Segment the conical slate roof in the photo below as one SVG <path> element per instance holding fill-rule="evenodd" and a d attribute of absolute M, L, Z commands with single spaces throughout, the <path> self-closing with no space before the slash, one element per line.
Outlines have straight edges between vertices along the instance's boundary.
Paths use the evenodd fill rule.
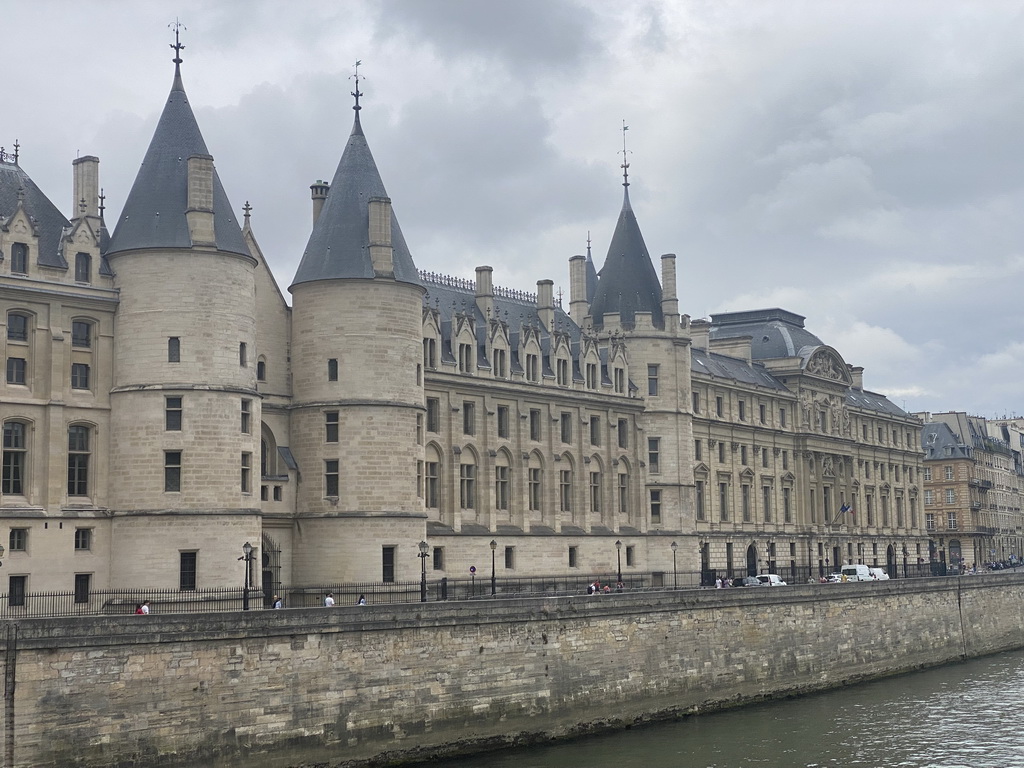
<path fill-rule="evenodd" d="M 596 294 L 591 305 L 590 312 L 595 329 L 603 327 L 603 314 L 619 312 L 623 326 L 633 325 L 636 312 L 650 312 L 655 326 L 663 327 L 662 289 L 630 203 L 626 187 L 623 204 L 604 265 L 600 271 Z"/>
<path fill-rule="evenodd" d="M 193 155 L 209 155 L 208 150 L 188 101 L 180 75 L 180 67 L 176 62 L 175 75 L 168 99 L 138 174 L 110 239 L 107 255 L 128 250 L 162 248 L 192 248 L 192 243 L 185 214 L 187 207 L 188 158 Z M 238 222 L 215 169 L 213 199 L 216 245 L 219 250 L 250 256 Z"/>
<path fill-rule="evenodd" d="M 596 269 L 592 258 L 590 242 L 588 233 L 588 239 L 587 252 L 585 266 L 585 279 L 586 297 L 588 304 L 593 301 L 597 291 L 598 277 Z"/>
<path fill-rule="evenodd" d="M 290 289 L 299 284 L 321 280 L 353 278 L 374 278 L 374 272 L 369 247 L 369 202 L 371 198 L 388 196 L 362 130 L 357 109 L 353 127 L 319 216 L 314 226 Z M 395 215 L 392 209 L 391 225 L 394 273 L 396 281 L 420 285 L 419 275 Z"/>

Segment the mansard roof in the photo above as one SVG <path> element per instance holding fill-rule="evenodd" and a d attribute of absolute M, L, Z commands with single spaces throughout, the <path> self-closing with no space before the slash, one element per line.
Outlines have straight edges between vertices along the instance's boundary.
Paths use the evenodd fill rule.
<path fill-rule="evenodd" d="M 160 248 L 189 249 L 192 243 L 186 218 L 189 156 L 210 154 L 188 101 L 180 75 L 180 66 L 176 64 L 174 82 L 142 164 L 110 239 L 106 254 L 131 250 Z M 250 256 L 237 219 L 215 169 L 213 178 L 214 188 L 213 200 L 216 247 L 222 251 Z"/>
<path fill-rule="evenodd" d="M 960 439 L 947 423 L 939 422 L 926 422 L 922 428 L 922 447 L 926 453 L 924 460 L 951 459 L 968 459 L 972 457 L 972 448 Z"/>
<path fill-rule="evenodd" d="M 624 191 L 623 205 L 611 241 L 605 262 L 599 274 L 597 289 L 590 308 L 590 314 L 595 328 L 603 328 L 603 315 L 610 313 L 619 313 L 622 326 L 633 325 L 636 312 L 650 312 L 655 327 L 662 327 L 664 322 L 661 304 L 662 289 L 629 200 L 628 187 Z"/>
<path fill-rule="evenodd" d="M 321 280 L 353 278 L 374 278 L 374 271 L 369 248 L 369 201 L 373 198 L 384 198 L 388 196 L 362 130 L 357 109 L 353 127 L 320 213 L 312 231 L 291 287 L 303 283 Z M 419 276 L 393 209 L 391 219 L 391 234 L 395 280 L 419 285 Z"/>
<path fill-rule="evenodd" d="M 5 226 L 18 207 L 19 193 L 21 189 L 23 207 L 39 236 L 38 253 L 38 265 L 63 269 L 69 268 L 62 247 L 62 239 L 72 228 L 72 224 L 37 186 L 14 158 L 5 156 L 0 159 L 0 226 Z M 101 253 L 109 235 L 101 221 L 99 233 Z M 99 273 L 108 276 L 112 273 L 105 258 L 101 257 L 99 267 Z"/>
<path fill-rule="evenodd" d="M 760 360 L 799 356 L 802 348 L 822 346 L 824 342 L 804 328 L 804 316 L 778 308 L 712 314 L 711 318 L 710 339 L 720 339 L 751 336 L 751 355 L 753 359 Z"/>
<path fill-rule="evenodd" d="M 5 226 L 18 207 L 19 188 L 23 190 L 23 206 L 39 237 L 38 259 L 39 265 L 65 269 L 68 265 L 61 251 L 61 240 L 63 232 L 71 226 L 70 222 L 36 185 L 24 170 L 15 162 L 9 162 L 5 159 L 0 161 L 0 226 Z"/>
<path fill-rule="evenodd" d="M 785 392 L 790 391 L 784 384 L 764 368 L 762 364 L 749 364 L 737 358 L 718 354 L 697 348 L 691 348 L 691 354 L 692 372 L 697 373 L 702 373 L 710 375 L 716 378 L 733 380 L 740 383 L 754 385 Z"/>

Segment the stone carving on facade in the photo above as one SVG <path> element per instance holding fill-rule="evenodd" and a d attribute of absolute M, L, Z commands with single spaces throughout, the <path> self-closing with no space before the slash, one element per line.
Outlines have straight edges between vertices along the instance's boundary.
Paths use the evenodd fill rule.
<path fill-rule="evenodd" d="M 821 461 L 822 467 L 822 474 L 825 476 L 835 476 L 833 457 L 826 455 L 823 456 Z"/>
<path fill-rule="evenodd" d="M 833 355 L 828 352 L 822 351 L 814 354 L 808 362 L 806 368 L 809 373 L 836 381 L 843 381 L 844 377 Z"/>

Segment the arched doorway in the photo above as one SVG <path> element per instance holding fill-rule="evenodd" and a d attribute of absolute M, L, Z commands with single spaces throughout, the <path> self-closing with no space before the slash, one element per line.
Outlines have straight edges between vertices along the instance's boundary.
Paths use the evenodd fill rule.
<path fill-rule="evenodd" d="M 897 563 L 897 555 L 895 545 L 888 545 L 886 552 L 886 569 L 889 576 L 893 579 L 897 578 L 898 575 L 896 561 Z"/>
<path fill-rule="evenodd" d="M 748 546 L 746 553 L 746 576 L 757 576 L 757 551 L 755 546 L 752 544 Z"/>
<path fill-rule="evenodd" d="M 281 565 L 281 550 L 279 545 L 270 537 L 264 533 L 262 537 L 261 572 L 261 582 L 263 594 L 263 604 L 265 608 L 272 607 L 274 595 L 280 595 L 282 586 L 280 577 Z"/>

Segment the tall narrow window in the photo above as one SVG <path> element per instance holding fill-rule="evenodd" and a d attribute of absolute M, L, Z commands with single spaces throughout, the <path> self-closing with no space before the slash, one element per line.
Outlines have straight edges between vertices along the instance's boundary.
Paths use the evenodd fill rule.
<path fill-rule="evenodd" d="M 510 467 L 503 465 L 497 465 L 495 468 L 495 506 L 497 510 L 509 510 L 510 492 Z"/>
<path fill-rule="evenodd" d="M 8 604 L 12 607 L 24 607 L 26 602 L 27 586 L 27 576 L 23 575 L 13 575 L 9 577 Z"/>
<path fill-rule="evenodd" d="M 324 495 L 327 497 L 339 497 L 339 460 L 326 460 L 324 463 Z"/>
<path fill-rule="evenodd" d="M 725 482 L 719 482 L 719 499 L 720 519 L 723 521 L 729 521 L 728 488 L 728 484 Z"/>
<path fill-rule="evenodd" d="M 591 472 L 589 484 L 590 510 L 593 513 L 600 513 L 602 508 L 601 499 L 602 501 L 601 484 L 601 472 Z"/>
<path fill-rule="evenodd" d="M 194 591 L 197 587 L 197 557 L 198 553 L 195 551 L 183 551 L 179 553 L 179 589 L 182 591 Z"/>
<path fill-rule="evenodd" d="M 432 338 L 425 338 L 423 341 L 423 366 L 430 369 L 436 368 L 436 340 Z"/>
<path fill-rule="evenodd" d="M 25 243 L 12 243 L 11 250 L 11 272 L 17 274 L 27 274 L 28 254 L 28 247 Z"/>
<path fill-rule="evenodd" d="M 508 368 L 507 363 L 507 351 L 504 349 L 495 349 L 493 353 L 494 360 L 493 369 L 494 377 L 502 379 L 507 378 L 507 372 Z"/>
<path fill-rule="evenodd" d="M 572 414 L 569 412 L 562 412 L 559 419 L 560 433 L 560 439 L 563 444 L 570 444 L 572 441 Z"/>
<path fill-rule="evenodd" d="M 762 488 L 762 496 L 763 518 L 765 522 L 771 522 L 772 518 L 772 489 L 770 485 L 764 485 Z"/>
<path fill-rule="evenodd" d="M 624 449 L 628 448 L 628 421 L 625 419 L 618 419 L 617 424 L 617 437 L 618 447 Z"/>
<path fill-rule="evenodd" d="M 382 581 L 386 583 L 393 583 L 395 579 L 396 546 L 382 546 Z"/>
<path fill-rule="evenodd" d="M 528 468 L 528 505 L 530 511 L 539 511 L 541 508 L 541 488 L 542 470 L 539 468 Z"/>
<path fill-rule="evenodd" d="M 252 454 L 244 451 L 241 455 L 241 461 L 240 468 L 241 472 L 240 479 L 240 488 L 242 493 L 251 493 L 252 485 Z"/>
<path fill-rule="evenodd" d="M 662 520 L 661 507 L 662 509 L 662 491 L 659 489 L 652 489 L 650 492 L 650 519 L 652 524 L 661 524 Z"/>
<path fill-rule="evenodd" d="M 510 434 L 509 425 L 509 407 L 504 405 L 499 405 L 496 412 L 497 422 L 497 434 L 499 438 L 508 439 Z"/>
<path fill-rule="evenodd" d="M 597 390 L 597 365 L 594 363 L 587 363 L 585 367 L 586 373 L 585 377 L 586 381 L 586 388 L 589 390 Z"/>
<path fill-rule="evenodd" d="M 182 451 L 164 451 L 164 492 L 181 492 Z"/>
<path fill-rule="evenodd" d="M 469 510 L 476 509 L 476 465 L 469 463 L 462 463 L 460 466 L 460 502 L 461 508 Z"/>
<path fill-rule="evenodd" d="M 476 422 L 475 407 L 475 403 L 471 401 L 463 401 L 463 433 L 466 435 L 474 435 Z"/>
<path fill-rule="evenodd" d="M 788 523 L 792 522 L 792 503 L 791 505 L 792 493 L 791 488 L 785 487 L 787 488 L 783 488 L 783 512 L 784 522 Z"/>
<path fill-rule="evenodd" d="M 541 441 L 541 412 L 537 409 L 531 409 L 529 414 L 530 434 L 530 439 L 533 441 Z"/>
<path fill-rule="evenodd" d="M 696 391 L 692 391 L 692 409 L 694 414 L 700 414 L 700 394 Z"/>
<path fill-rule="evenodd" d="M 696 520 L 705 520 L 705 483 L 701 480 L 697 480 L 695 483 L 695 498 Z"/>
<path fill-rule="evenodd" d="M 648 471 L 652 474 L 660 474 L 660 438 L 653 437 L 648 439 Z"/>
<path fill-rule="evenodd" d="M 73 363 L 71 367 L 71 387 L 74 389 L 88 390 L 90 377 L 90 365 L 82 363 Z"/>
<path fill-rule="evenodd" d="M 92 257 L 86 253 L 77 253 L 75 256 L 75 283 L 92 283 Z"/>
<path fill-rule="evenodd" d="M 439 500 L 440 466 L 438 462 L 427 461 L 425 465 L 425 486 L 424 491 L 425 507 L 433 509 L 437 509 L 439 505 Z"/>
<path fill-rule="evenodd" d="M 659 372 L 659 366 L 651 364 L 647 366 L 648 370 L 648 396 L 658 396 Z"/>
<path fill-rule="evenodd" d="M 621 394 L 625 392 L 625 373 L 624 369 L 616 367 L 614 370 L 614 391 Z"/>
<path fill-rule="evenodd" d="M 240 412 L 241 420 L 240 425 L 242 434 L 251 434 L 252 416 L 252 401 L 249 399 L 242 399 Z"/>
<path fill-rule="evenodd" d="M 168 343 L 167 360 L 171 363 L 176 363 L 180 362 L 180 337 L 168 337 Z"/>
<path fill-rule="evenodd" d="M 85 321 L 73 321 L 72 326 L 72 347 L 77 348 L 91 348 L 92 336 L 92 324 Z"/>
<path fill-rule="evenodd" d="M 557 359 L 556 362 L 557 374 L 556 372 L 557 380 L 557 384 L 560 386 L 569 386 L 569 364 L 567 360 L 563 359 Z"/>
<path fill-rule="evenodd" d="M 247 344 L 244 342 L 239 342 L 239 364 L 242 368 L 247 366 Z"/>
<path fill-rule="evenodd" d="M 751 510 L 750 487 L 749 485 L 743 484 L 741 487 L 741 503 L 742 517 L 744 522 L 751 522 Z"/>
<path fill-rule="evenodd" d="M 266 382 L 266 362 L 263 360 L 257 360 L 257 380 L 261 382 Z"/>
<path fill-rule="evenodd" d="M 338 361 L 335 357 L 327 360 L 328 381 L 332 381 L 333 382 L 338 381 Z"/>
<path fill-rule="evenodd" d="M 88 496 L 88 485 L 90 450 L 89 427 L 78 425 L 69 426 L 68 439 L 68 457 L 67 461 L 68 473 L 68 496 Z"/>
<path fill-rule="evenodd" d="M 618 479 L 619 513 L 625 517 L 629 515 L 629 476 L 625 473 L 619 473 Z"/>
<path fill-rule="evenodd" d="M 702 440 L 696 439 L 694 442 L 694 458 L 697 462 L 702 460 Z"/>
<path fill-rule="evenodd" d="M 473 358 L 473 346 L 470 344 L 460 343 L 458 346 L 458 357 L 459 371 L 462 373 L 472 373 L 475 368 Z"/>
<path fill-rule="evenodd" d="M 182 428 L 182 416 L 183 412 L 182 401 L 182 397 L 177 396 L 165 397 L 165 431 L 180 431 Z"/>
<path fill-rule="evenodd" d="M 572 470 L 560 470 L 559 475 L 559 489 L 560 511 L 569 513 L 572 509 Z"/>
<path fill-rule="evenodd" d="M 526 354 L 526 377 L 528 381 L 535 382 L 539 381 L 539 359 L 537 354 Z"/>
<path fill-rule="evenodd" d="M 437 433 L 440 431 L 440 402 L 438 398 L 426 398 L 426 428 L 428 432 Z"/>
<path fill-rule="evenodd" d="M 2 482 L 0 482 L 0 491 L 5 494 L 16 495 L 23 495 L 28 458 L 26 437 L 27 429 L 23 422 L 9 421 L 4 424 L 3 435 L 3 451 Z"/>
<path fill-rule="evenodd" d="M 599 416 L 590 416 L 590 442 L 592 446 L 601 446 L 601 421 Z"/>
<path fill-rule="evenodd" d="M 327 411 L 325 414 L 325 443 L 335 443 L 339 442 L 339 411 Z"/>

